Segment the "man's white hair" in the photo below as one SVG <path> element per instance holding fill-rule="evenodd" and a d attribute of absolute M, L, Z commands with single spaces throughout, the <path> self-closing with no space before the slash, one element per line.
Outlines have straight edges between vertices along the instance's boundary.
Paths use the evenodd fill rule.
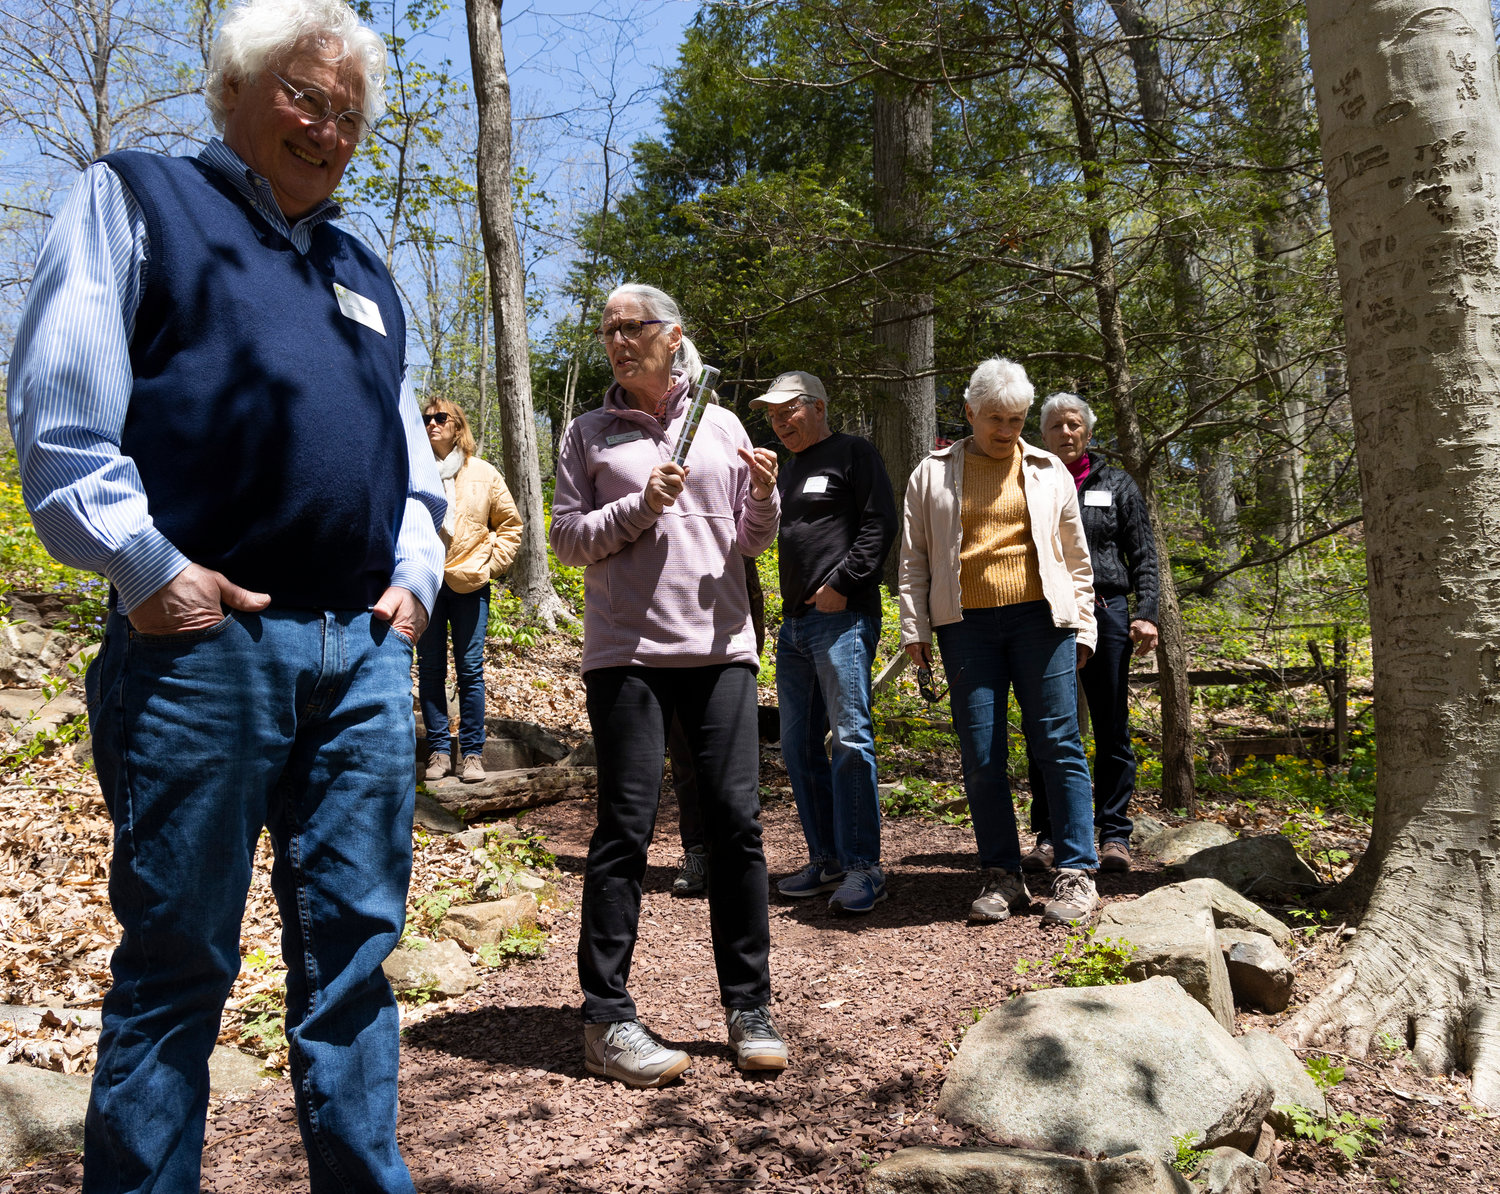
<path fill-rule="evenodd" d="M 1082 418 L 1087 431 L 1091 434 L 1096 426 L 1096 416 L 1087 402 L 1077 395 L 1066 392 L 1058 392 L 1049 396 L 1042 405 L 1039 418 L 1041 428 L 1045 431 L 1053 415 L 1061 411 L 1076 410 Z"/>
<path fill-rule="evenodd" d="M 215 127 L 222 132 L 225 126 L 224 92 L 228 81 L 250 82 L 301 47 L 312 46 L 331 63 L 352 59 L 360 66 L 364 84 L 359 106 L 368 128 L 377 122 L 386 110 L 385 87 L 388 54 L 380 36 L 360 23 L 354 11 L 342 0 L 240 0 L 227 11 L 214 40 L 204 92 Z"/>
<path fill-rule="evenodd" d="M 1021 365 L 1007 358 L 995 357 L 983 362 L 974 370 L 964 396 L 965 403 L 971 415 L 978 415 L 991 408 L 997 408 L 1005 414 L 1025 413 L 1029 409 L 1035 397 L 1034 388 Z"/>

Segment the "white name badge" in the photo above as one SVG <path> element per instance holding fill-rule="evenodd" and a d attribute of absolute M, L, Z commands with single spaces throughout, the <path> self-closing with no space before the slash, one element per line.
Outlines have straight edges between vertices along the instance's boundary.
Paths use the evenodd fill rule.
<path fill-rule="evenodd" d="M 374 330 L 383 336 L 387 335 L 379 308 L 373 301 L 335 282 L 333 288 L 337 298 L 341 312 L 347 317 Z"/>
<path fill-rule="evenodd" d="M 1113 504 L 1111 490 L 1093 489 L 1085 492 L 1083 496 L 1085 506 L 1096 507 L 1107 507 Z"/>
<path fill-rule="evenodd" d="M 610 446 L 614 446 L 625 443 L 633 442 L 643 438 L 643 431 L 635 430 L 630 432 L 611 435 L 606 437 L 606 443 Z"/>
<path fill-rule="evenodd" d="M 817 494 L 826 492 L 828 488 L 828 477 L 824 475 L 811 476 L 805 481 L 802 492 L 806 494 Z"/>

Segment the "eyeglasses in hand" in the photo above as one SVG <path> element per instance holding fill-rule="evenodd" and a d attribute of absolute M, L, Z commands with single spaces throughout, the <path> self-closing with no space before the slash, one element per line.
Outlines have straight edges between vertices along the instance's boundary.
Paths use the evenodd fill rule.
<path fill-rule="evenodd" d="M 425 426 L 435 423 L 439 425 L 444 425 L 448 422 L 450 417 L 449 412 L 441 411 L 422 415 L 422 420 Z"/>
<path fill-rule="evenodd" d="M 946 688 L 940 693 L 934 690 L 932 672 L 931 668 L 925 665 L 920 665 L 917 671 L 918 688 L 923 698 L 930 704 L 934 704 L 947 695 L 948 689 Z"/>
<path fill-rule="evenodd" d="M 292 105 L 309 125 L 320 124 L 332 116 L 339 135 L 348 141 L 358 141 L 368 126 L 364 114 L 356 109 L 349 109 L 334 115 L 332 101 L 324 91 L 314 87 L 299 89 L 274 72 L 268 72 L 288 90 Z"/>
<path fill-rule="evenodd" d="M 618 333 L 625 339 L 632 342 L 639 338 L 646 326 L 666 323 L 661 319 L 651 319 L 647 320 L 626 320 L 604 327 L 595 330 L 594 336 L 602 344 L 606 344 Z"/>

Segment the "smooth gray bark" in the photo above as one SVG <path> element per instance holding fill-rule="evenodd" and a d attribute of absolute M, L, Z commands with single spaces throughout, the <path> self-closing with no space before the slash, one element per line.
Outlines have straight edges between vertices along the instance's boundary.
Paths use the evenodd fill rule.
<path fill-rule="evenodd" d="M 1412 1043 L 1415 1059 L 1430 1071 L 1471 1068 L 1475 1101 L 1500 1105 L 1496 986 L 1500 973 L 1493 947 L 1500 904 L 1500 610 L 1494 598 L 1500 578 L 1500 423 L 1495 400 L 1500 388 L 1500 101 L 1491 13 L 1483 0 L 1453 0 L 1439 8 L 1418 0 L 1309 0 L 1309 35 L 1348 346 L 1350 395 L 1361 470 L 1373 644 L 1378 783 L 1374 838 L 1348 885 L 1355 896 L 1369 895 L 1366 913 L 1335 980 L 1290 1025 L 1296 1040 L 1364 1054 L 1377 1034 L 1389 1032 Z"/>

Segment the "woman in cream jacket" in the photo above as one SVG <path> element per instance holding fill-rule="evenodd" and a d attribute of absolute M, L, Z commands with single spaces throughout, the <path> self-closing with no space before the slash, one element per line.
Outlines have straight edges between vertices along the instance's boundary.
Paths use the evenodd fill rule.
<path fill-rule="evenodd" d="M 429 753 L 425 777 L 434 781 L 456 770 L 465 783 L 483 780 L 482 757 L 485 739 L 485 706 L 483 646 L 487 625 L 491 579 L 507 571 L 521 542 L 522 524 L 505 481 L 493 466 L 474 455 L 475 443 L 462 409 L 450 400 L 436 399 L 427 404 L 423 419 L 449 503 L 441 534 L 447 549 L 444 576 L 427 628 L 418 644 L 419 693 Z M 459 698 L 461 766 L 455 768 L 446 701 L 447 657 L 450 628 Z"/>

